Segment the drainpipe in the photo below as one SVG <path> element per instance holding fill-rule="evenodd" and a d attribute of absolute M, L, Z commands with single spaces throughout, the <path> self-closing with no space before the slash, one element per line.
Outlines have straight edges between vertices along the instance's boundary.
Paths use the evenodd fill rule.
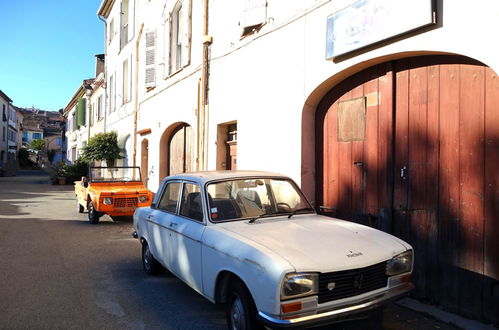
<path fill-rule="evenodd" d="M 135 63 L 134 86 L 134 120 L 133 143 L 133 167 L 137 166 L 136 165 L 137 141 L 137 130 L 138 108 L 138 79 L 139 57 L 139 45 L 144 25 L 142 22 L 139 31 L 136 42 L 136 52 Z"/>
<path fill-rule="evenodd" d="M 208 110 L 207 100 L 208 88 L 208 76 L 209 62 L 208 55 L 209 47 L 212 42 L 212 38 L 208 34 L 208 26 L 209 0 L 204 0 L 203 35 L 202 68 L 200 87 L 200 107 L 198 115 L 198 170 L 207 170 L 207 149 L 206 145 L 207 131 L 207 126 L 206 122 Z"/>
<path fill-rule="evenodd" d="M 104 115 L 103 130 L 105 134 L 107 127 L 106 121 L 107 123 L 107 107 L 108 103 L 107 82 L 107 32 L 107 20 L 100 15 L 98 15 L 98 18 L 103 22 L 104 22 L 105 27 L 104 48 L 104 55 L 105 53 L 104 62 L 104 89 L 106 90 L 104 94 L 105 98 Z"/>

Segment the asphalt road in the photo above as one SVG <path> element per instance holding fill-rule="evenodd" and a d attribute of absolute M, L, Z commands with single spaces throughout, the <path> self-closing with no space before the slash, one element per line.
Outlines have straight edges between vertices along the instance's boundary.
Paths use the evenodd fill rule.
<path fill-rule="evenodd" d="M 223 307 L 212 304 L 173 276 L 166 273 L 157 277 L 147 277 L 142 269 L 140 244 L 130 236 L 133 230 L 131 222 L 113 222 L 108 216 L 104 216 L 98 225 L 89 225 L 85 214 L 78 213 L 72 186 L 49 185 L 47 177 L 38 172 L 30 172 L 16 177 L 0 177 L 0 329 L 222 329 L 226 327 Z M 457 329 L 392 303 L 383 313 L 381 321 L 366 320 L 334 325 L 320 329 Z"/>

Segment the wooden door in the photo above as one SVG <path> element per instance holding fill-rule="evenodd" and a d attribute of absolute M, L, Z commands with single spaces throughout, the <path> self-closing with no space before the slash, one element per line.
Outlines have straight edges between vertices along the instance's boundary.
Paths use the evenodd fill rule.
<path fill-rule="evenodd" d="M 389 207 L 389 191 L 386 186 L 380 183 L 388 181 L 388 174 L 387 170 L 391 140 L 392 112 L 392 75 L 391 64 L 384 64 L 375 67 L 353 77 L 336 88 L 327 96 L 320 106 L 319 116 L 322 115 L 319 139 L 323 140 L 323 148 L 318 152 L 322 167 L 317 173 L 324 175 L 320 179 L 323 183 L 318 200 L 322 200 L 322 203 L 334 216 L 366 224 L 372 224 L 380 222 L 378 214 L 380 209 L 386 214 Z"/>
<path fill-rule="evenodd" d="M 171 135 L 169 143 L 169 171 L 168 175 L 172 175 L 180 173 L 191 172 L 195 170 L 193 150 L 193 145 L 194 141 L 192 127 L 186 124 L 183 124 L 176 129 Z"/>
<path fill-rule="evenodd" d="M 324 98 L 318 109 L 318 136 L 323 142 L 318 151 L 318 179 L 323 183 L 317 199 L 324 205 L 335 209 L 338 217 L 358 222 L 370 224 L 391 232 L 409 242 L 416 251 L 414 278 L 417 296 L 473 317 L 482 317 L 498 323 L 499 295 L 499 220 L 499 106 L 499 79 L 493 70 L 473 60 L 455 56 L 430 56 L 406 59 L 380 65 L 355 75 L 339 85 Z M 350 134 L 352 120 L 345 120 L 345 111 L 360 112 L 353 103 L 360 99 L 365 100 L 365 136 Z M 360 116 L 351 113 L 350 117 Z"/>

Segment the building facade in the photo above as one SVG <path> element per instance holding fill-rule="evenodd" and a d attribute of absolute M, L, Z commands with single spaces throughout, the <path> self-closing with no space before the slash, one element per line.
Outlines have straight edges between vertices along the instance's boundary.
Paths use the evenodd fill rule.
<path fill-rule="evenodd" d="M 4 173 L 4 169 L 9 161 L 9 126 L 9 112 L 12 105 L 12 101 L 5 93 L 0 90 L 0 126 L 0 165 L 1 173 Z"/>
<path fill-rule="evenodd" d="M 226 169 L 256 169 L 285 173 L 296 180 L 310 199 L 334 216 L 375 226 L 393 233 L 410 242 L 416 248 L 415 277 L 417 296 L 468 316 L 498 322 L 499 296 L 499 245 L 494 242 L 499 232 L 499 172 L 495 168 L 499 153 L 499 77 L 499 47 L 492 32 L 499 28 L 499 2 L 491 0 L 480 0 L 471 6 L 459 1 L 424 0 L 410 4 L 392 0 L 291 1 L 257 0 L 195 2 L 187 0 L 135 1 L 104 0 L 97 13 L 106 23 L 106 131 L 116 130 L 127 156 L 123 163 L 140 165 L 149 189 L 155 191 L 164 176 L 184 171 Z"/>
<path fill-rule="evenodd" d="M 80 156 L 89 139 L 95 135 L 106 131 L 106 118 L 105 70 L 105 58 L 104 54 L 95 55 L 96 61 L 95 78 L 88 79 L 84 80 L 66 106 L 62 111 L 63 115 L 67 122 L 65 127 L 66 159 L 71 162 L 75 162 Z"/>

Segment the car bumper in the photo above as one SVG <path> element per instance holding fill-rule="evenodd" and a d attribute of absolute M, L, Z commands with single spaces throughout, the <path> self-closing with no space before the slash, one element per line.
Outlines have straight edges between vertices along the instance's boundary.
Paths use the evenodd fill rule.
<path fill-rule="evenodd" d="M 366 317 L 368 312 L 381 306 L 391 301 L 397 300 L 406 295 L 415 288 L 412 283 L 406 283 L 393 288 L 386 291 L 356 302 L 351 305 L 335 307 L 333 310 L 321 311 L 316 314 L 287 319 L 281 319 L 273 317 L 261 312 L 258 313 L 258 319 L 266 325 L 275 328 L 281 328 L 304 327 L 317 326 L 361 318 Z"/>

